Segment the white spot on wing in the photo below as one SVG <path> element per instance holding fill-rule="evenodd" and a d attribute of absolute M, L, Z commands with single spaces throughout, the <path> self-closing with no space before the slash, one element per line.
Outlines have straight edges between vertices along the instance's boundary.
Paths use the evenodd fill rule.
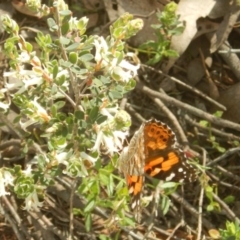
<path fill-rule="evenodd" d="M 166 181 L 170 181 L 175 177 L 175 173 L 171 173 L 166 179 Z"/>

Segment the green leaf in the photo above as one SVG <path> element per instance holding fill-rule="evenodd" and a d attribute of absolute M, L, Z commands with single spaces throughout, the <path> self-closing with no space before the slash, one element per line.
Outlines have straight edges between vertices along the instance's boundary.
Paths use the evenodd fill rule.
<path fill-rule="evenodd" d="M 71 40 L 68 38 L 61 36 L 59 39 L 60 43 L 64 45 L 68 45 L 69 44 Z"/>
<path fill-rule="evenodd" d="M 79 60 L 83 62 L 89 62 L 94 59 L 94 56 L 92 54 L 88 53 L 85 54 L 79 57 Z"/>
<path fill-rule="evenodd" d="M 111 94 L 114 99 L 119 99 L 123 98 L 123 94 L 117 91 L 113 91 L 115 90 L 111 91 Z"/>
<path fill-rule="evenodd" d="M 80 43 L 74 43 L 72 44 L 66 48 L 66 51 L 72 51 L 77 50 L 78 46 L 79 48 Z"/>
<path fill-rule="evenodd" d="M 178 187 L 179 184 L 175 182 L 164 182 L 161 186 L 162 189 L 171 188 L 175 188 L 177 184 Z"/>
<path fill-rule="evenodd" d="M 85 113 L 83 111 L 77 110 L 74 115 L 75 115 L 75 118 L 79 120 L 83 120 L 85 116 Z"/>
<path fill-rule="evenodd" d="M 99 107 L 96 106 L 92 108 L 90 112 L 89 117 L 92 123 L 94 123 L 96 121 L 99 111 Z"/>
<path fill-rule="evenodd" d="M 95 198 L 96 197 L 92 198 L 91 198 L 86 205 L 85 209 L 84 207 L 84 212 L 86 213 L 91 212 L 94 208 L 96 203 Z"/>
<path fill-rule="evenodd" d="M 61 27 L 62 35 L 66 35 L 69 31 L 70 27 L 69 22 L 65 22 Z"/>
<path fill-rule="evenodd" d="M 61 10 L 63 11 L 59 11 L 59 14 L 62 16 L 71 16 L 72 14 L 73 13 L 69 10 Z"/>
<path fill-rule="evenodd" d="M 33 47 L 29 42 L 25 42 L 25 46 L 27 50 L 27 51 L 31 53 L 33 51 Z"/>
<path fill-rule="evenodd" d="M 47 21 L 47 23 L 51 32 L 52 30 L 53 32 L 57 30 L 58 30 L 58 26 L 54 19 L 52 18 L 48 18 Z"/>
<path fill-rule="evenodd" d="M 213 115 L 216 117 L 221 118 L 223 114 L 223 111 L 216 111 Z"/>
<path fill-rule="evenodd" d="M 162 197 L 161 206 L 162 212 L 164 216 L 168 211 L 170 206 L 171 201 L 170 200 L 167 196 L 163 195 Z"/>
<path fill-rule="evenodd" d="M 90 232 L 90 231 L 92 227 L 92 215 L 91 214 L 87 214 L 86 216 L 85 214 L 85 223 L 86 231 L 89 232 Z"/>
<path fill-rule="evenodd" d="M 57 109 L 59 109 L 63 108 L 66 104 L 66 102 L 64 101 L 56 101 L 58 102 L 54 102 L 56 103 L 54 104 Z"/>
<path fill-rule="evenodd" d="M 102 234 L 101 234 L 98 236 L 100 240 L 110 240 L 112 239 L 107 236 Z M 119 239 L 119 238 L 118 237 L 118 239 Z"/>
<path fill-rule="evenodd" d="M 99 173 L 99 177 L 101 184 L 105 185 L 106 187 L 109 183 L 109 176 L 107 176 L 105 171 L 101 171 L 100 169 Z"/>
<path fill-rule="evenodd" d="M 58 73 L 58 65 L 54 65 L 53 70 L 52 74 L 53 72 L 53 78 L 55 79 Z"/>
<path fill-rule="evenodd" d="M 106 121 L 108 118 L 106 115 L 99 114 L 96 121 L 98 125 L 99 124 L 100 124 Z"/>
<path fill-rule="evenodd" d="M 210 212 L 214 210 L 214 206 L 210 204 L 207 206 L 207 211 Z"/>
<path fill-rule="evenodd" d="M 68 68 L 70 68 L 72 65 L 72 63 L 67 61 L 64 61 L 62 58 L 60 61 L 61 66 Z"/>
<path fill-rule="evenodd" d="M 204 120 L 203 120 L 199 122 L 200 125 L 204 127 L 208 127 L 209 126 L 209 122 Z"/>
<path fill-rule="evenodd" d="M 166 51 L 164 55 L 167 57 L 177 57 L 180 55 L 174 50 L 169 49 L 169 50 Z"/>
<path fill-rule="evenodd" d="M 76 64 L 78 61 L 78 56 L 76 52 L 70 52 L 69 55 L 69 61 L 74 64 Z"/>
<path fill-rule="evenodd" d="M 111 196 L 113 195 L 114 189 L 115 187 L 113 179 L 113 175 L 111 173 L 109 176 L 109 181 L 107 185 L 108 195 Z"/>

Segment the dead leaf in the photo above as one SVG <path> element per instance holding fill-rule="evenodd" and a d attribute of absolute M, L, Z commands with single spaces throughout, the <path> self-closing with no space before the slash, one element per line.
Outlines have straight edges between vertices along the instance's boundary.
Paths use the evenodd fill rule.
<path fill-rule="evenodd" d="M 235 1 L 232 1 L 232 4 L 228 11 L 225 13 L 228 13 L 224 16 L 224 20 L 222 22 L 220 26 L 215 33 L 211 34 L 212 35 L 210 38 L 211 43 L 211 47 L 210 49 L 211 53 L 215 52 L 222 44 L 228 37 L 235 23 L 237 22 L 240 11 L 240 9 L 239 5 L 237 5 Z"/>
<path fill-rule="evenodd" d="M 240 90 L 240 83 L 236 83 L 238 84 L 233 85 L 226 90 L 223 90 L 220 94 L 219 99 L 218 97 L 218 102 L 223 105 L 227 108 L 227 111 L 224 112 L 222 118 L 229 120 L 233 122 L 239 123 L 240 121 L 240 110 L 239 112 L 240 96 L 239 94 Z M 216 107 L 212 107 L 211 110 L 211 112 L 216 112 L 218 109 Z"/>
<path fill-rule="evenodd" d="M 180 21 L 184 21 L 186 26 L 183 33 L 179 36 L 173 36 L 170 48 L 173 49 L 179 53 L 179 57 L 186 50 L 190 43 L 193 39 L 201 34 L 215 30 L 217 26 L 213 23 L 211 23 L 207 20 L 202 20 L 200 29 L 198 29 L 197 21 L 201 18 L 204 18 L 210 16 L 215 16 L 219 17 L 223 14 L 227 14 L 226 9 L 223 13 L 222 9 L 227 0 L 222 1 L 208 0 L 204 1 L 200 0 L 191 1 L 193 0 L 181 0 L 178 5 L 176 13 L 180 15 Z M 164 72 L 168 72 L 178 58 L 173 59 L 172 57 L 164 68 Z"/>
<path fill-rule="evenodd" d="M 189 83 L 191 86 L 195 86 L 203 77 L 205 74 L 205 72 L 201 59 L 197 58 L 194 58 L 189 64 L 187 68 L 187 75 L 189 82 Z"/>

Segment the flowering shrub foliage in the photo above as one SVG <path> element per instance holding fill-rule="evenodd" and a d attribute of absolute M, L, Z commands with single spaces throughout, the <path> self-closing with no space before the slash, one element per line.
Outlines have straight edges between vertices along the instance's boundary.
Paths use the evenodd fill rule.
<path fill-rule="evenodd" d="M 134 88 L 135 84 L 133 79 L 137 74 L 139 66 L 136 56 L 132 53 L 124 51 L 125 40 L 134 35 L 141 29 L 143 24 L 141 20 L 135 19 L 129 14 L 125 14 L 110 27 L 110 35 L 106 38 L 85 34 L 88 20 L 85 16 L 80 19 L 73 18 L 64 1 L 54 1 L 52 9 L 45 6 L 41 9 L 41 5 L 30 7 L 37 8 L 42 14 L 52 12 L 54 17 L 48 19 L 50 34 L 45 34 L 38 32 L 36 39 L 39 52 L 21 36 L 18 24 L 7 16 L 2 16 L 3 25 L 9 36 L 4 45 L 4 51 L 9 60 L 10 67 L 9 71 L 4 73 L 6 84 L 0 91 L 0 110 L 7 117 L 10 111 L 10 104 L 14 103 L 18 108 L 20 113 L 13 123 L 17 133 L 22 142 L 22 156 L 26 155 L 31 147 L 35 150 L 35 154 L 24 169 L 17 165 L 13 168 L 0 168 L 0 196 L 15 193 L 17 197 L 25 200 L 24 208 L 28 211 L 35 210 L 42 206 L 44 199 L 44 193 L 46 188 L 55 181 L 55 177 L 65 175 L 75 178 L 82 177 L 81 183 L 78 187 L 78 193 L 86 199 L 86 206 L 80 214 L 89 215 L 95 206 L 106 206 L 121 214 L 118 210 L 121 203 L 122 181 L 117 186 L 115 181 L 118 177 L 113 174 L 114 165 L 122 146 L 131 122 L 129 115 L 124 111 L 119 109 L 118 102 L 125 94 Z M 106 187 L 108 197 L 102 197 L 100 193 L 101 186 Z M 102 167 L 102 160 L 105 155 L 109 158 L 108 164 Z M 34 135 L 33 128 L 38 128 L 40 134 Z"/>

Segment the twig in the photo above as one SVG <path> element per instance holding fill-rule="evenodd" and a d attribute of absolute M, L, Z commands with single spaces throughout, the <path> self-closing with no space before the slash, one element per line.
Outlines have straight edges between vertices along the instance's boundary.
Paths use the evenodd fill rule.
<path fill-rule="evenodd" d="M 210 132 L 221 137 L 227 138 L 227 140 L 236 140 L 240 141 L 240 137 L 236 136 L 231 133 L 226 133 L 215 128 L 211 126 L 211 128 L 202 126 L 202 125 L 198 123 L 192 119 L 191 119 L 189 115 L 185 114 L 187 115 L 184 116 L 186 121 L 192 125 L 197 127 L 198 128 L 203 129 L 201 130 L 205 131 L 209 133 Z"/>
<path fill-rule="evenodd" d="M 212 99 L 213 98 L 208 97 L 208 96 L 197 89 L 193 87 L 188 85 L 174 77 L 170 76 L 169 75 L 164 73 L 160 70 L 157 70 L 149 66 L 142 64 L 140 65 L 142 66 L 149 69 L 162 75 L 173 81 L 178 84 L 182 86 L 200 96 L 212 104 L 216 106 L 220 109 L 224 111 L 226 111 L 226 107 Z"/>
<path fill-rule="evenodd" d="M 198 225 L 197 236 L 197 240 L 201 240 L 202 226 L 202 212 L 203 214 L 202 210 L 204 194 L 204 189 L 205 188 L 201 187 L 199 199 L 198 210 L 199 215 L 198 216 Z M 203 147 L 202 149 L 203 155 L 203 167 L 205 167 L 206 163 L 206 151 Z"/>
<path fill-rule="evenodd" d="M 171 196 L 172 198 L 173 196 L 174 200 L 184 205 L 182 206 L 188 211 L 195 217 L 197 218 L 199 213 L 196 210 L 196 209 L 191 206 L 186 200 L 181 197 L 176 193 L 172 193 Z M 209 229 L 212 228 L 214 228 L 213 224 L 206 219 L 204 217 L 202 220 L 203 224 L 203 226 L 204 226 Z"/>
<path fill-rule="evenodd" d="M 70 206 L 69 211 L 69 221 L 70 219 L 69 224 L 69 240 L 71 239 L 75 239 L 73 237 L 73 231 L 74 227 L 73 222 L 74 217 L 73 214 L 73 199 L 75 192 L 77 181 L 76 179 L 75 179 L 72 184 L 70 197 L 69 202 Z"/>
<path fill-rule="evenodd" d="M 15 227 L 15 222 L 19 225 L 17 226 L 20 226 L 21 230 L 29 240 L 31 237 L 28 232 L 26 228 L 22 223 L 22 220 L 6 196 L 2 196 L 2 199 L 3 201 L 7 206 L 9 210 L 14 218 L 14 221 L 15 219 L 14 225 L 12 225 L 13 221 L 12 224 L 10 221 L 10 223 L 13 228 L 14 232 L 15 232 L 17 236 L 18 235 L 15 231 L 16 230 Z M 11 221 L 11 219 L 9 215 L 8 216 L 8 220 Z M 5 209 L 4 208 L 0 209 L 2 210 L 6 213 Z M 2 206 L 0 203 L 0 207 Z"/>
<path fill-rule="evenodd" d="M 240 131 L 240 125 L 227 120 L 224 120 L 216 117 L 203 111 L 192 106 L 177 100 L 178 99 L 176 99 L 160 93 L 149 88 L 145 86 L 140 82 L 137 82 L 136 88 L 149 96 L 159 98 L 164 101 L 170 104 L 172 104 L 193 114 L 203 119 L 205 119 L 212 123 L 213 123 L 220 126 L 230 128 L 235 130 Z"/>
<path fill-rule="evenodd" d="M 240 76 L 240 61 L 237 55 L 238 54 L 232 53 L 228 53 L 230 54 L 221 54 L 221 56 L 223 59 L 227 64 L 230 68 L 236 77 L 236 81 L 237 79 L 239 82 Z M 225 43 L 220 46 L 219 50 L 225 51 L 229 51 L 230 47 L 229 47 L 230 45 L 226 40 Z"/>
<path fill-rule="evenodd" d="M 124 110 L 126 106 L 127 102 L 127 98 L 125 96 L 121 101 L 120 105 L 120 109 Z"/>
<path fill-rule="evenodd" d="M 146 239 L 148 239 L 148 236 L 152 230 L 154 226 L 154 219 L 157 215 L 158 211 L 157 211 L 159 203 L 160 197 L 160 192 L 161 186 L 163 182 L 162 183 L 161 179 L 156 187 L 156 189 L 154 195 L 154 202 L 150 218 L 148 221 L 149 223 L 148 225 L 146 234 L 144 236 L 143 240 Z"/>
<path fill-rule="evenodd" d="M 0 114 L 0 122 L 4 123 L 9 129 L 14 136 L 20 138 L 22 138 L 22 135 L 20 131 L 18 131 L 18 129 L 13 125 L 12 121 L 9 121 L 6 116 L 1 113 Z"/>
<path fill-rule="evenodd" d="M 232 184 L 228 183 L 225 182 L 220 180 L 218 177 L 213 174 L 209 172 L 208 171 L 208 176 L 209 176 L 215 181 L 219 183 L 217 184 L 219 184 L 226 187 L 231 189 L 231 191 L 234 190 L 240 191 L 240 188 L 239 187 Z"/>
<path fill-rule="evenodd" d="M 170 236 L 170 233 L 166 231 L 164 231 L 164 230 L 159 228 L 155 226 L 154 227 L 153 229 L 158 232 L 165 235 L 166 236 Z M 172 235 L 171 240 L 182 240 L 182 238 L 179 238 L 175 236 L 173 236 Z M 159 238 L 156 239 L 156 238 L 153 240 L 158 240 Z"/>
<path fill-rule="evenodd" d="M 227 157 L 232 155 L 238 152 L 240 152 L 240 147 L 236 147 L 238 148 L 233 148 L 228 150 L 223 154 L 217 158 L 212 161 L 207 163 L 207 166 L 211 166 L 227 158 Z"/>
<path fill-rule="evenodd" d="M 225 202 L 220 199 L 213 191 L 212 193 L 213 197 L 222 207 L 226 212 L 226 214 L 231 221 L 237 221 L 238 223 L 239 224 L 240 224 L 240 220 L 235 214 L 228 206 Z"/>
<path fill-rule="evenodd" d="M 172 239 L 173 236 L 178 229 L 182 226 L 183 222 L 182 219 L 175 227 L 172 231 L 171 233 L 166 240 L 168 240 Z"/>
<path fill-rule="evenodd" d="M 228 171 L 224 168 L 218 165 L 217 164 L 216 169 L 219 170 L 221 172 L 225 175 L 229 177 L 238 181 L 240 181 L 240 177 Z"/>
<path fill-rule="evenodd" d="M 142 123 L 146 121 L 141 115 L 134 110 L 134 108 L 132 108 L 130 104 L 126 104 L 126 108 L 138 121 Z"/>
<path fill-rule="evenodd" d="M 30 240 L 29 236 L 30 237 L 28 233 L 25 237 L 23 236 L 22 235 L 18 228 L 16 223 L 10 216 L 6 210 L 5 212 L 5 210 L 0 203 L 0 213 L 4 216 L 6 220 L 10 225 L 11 226 L 14 233 L 18 240 L 25 240 L 27 235 L 28 240 L 29 238 Z"/>

